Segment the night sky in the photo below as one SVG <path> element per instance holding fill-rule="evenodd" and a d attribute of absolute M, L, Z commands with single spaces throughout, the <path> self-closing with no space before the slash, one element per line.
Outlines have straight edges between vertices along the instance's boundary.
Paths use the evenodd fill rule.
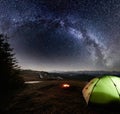
<path fill-rule="evenodd" d="M 116 70 L 120 70 L 120 0 L 0 0 L 0 33 L 7 34 L 10 38 L 9 42 L 13 48 L 20 66 L 25 69 L 43 70 L 50 71 L 60 71 L 95 70 L 109 70 L 111 71 Z"/>

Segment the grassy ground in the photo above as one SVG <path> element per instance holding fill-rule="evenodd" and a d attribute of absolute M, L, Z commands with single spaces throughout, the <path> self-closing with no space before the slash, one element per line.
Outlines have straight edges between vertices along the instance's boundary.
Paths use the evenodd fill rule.
<path fill-rule="evenodd" d="M 25 89 L 17 94 L 12 100 L 10 106 L 6 109 L 8 114 L 119 114 L 120 112 L 115 110 L 111 110 L 103 108 L 88 107 L 85 102 L 82 95 L 82 90 L 86 83 L 85 82 L 77 81 L 44 81 L 38 84 L 28 84 Z M 71 88 L 69 89 L 63 89 L 62 90 L 61 85 L 63 82 L 66 82 L 71 84 Z"/>

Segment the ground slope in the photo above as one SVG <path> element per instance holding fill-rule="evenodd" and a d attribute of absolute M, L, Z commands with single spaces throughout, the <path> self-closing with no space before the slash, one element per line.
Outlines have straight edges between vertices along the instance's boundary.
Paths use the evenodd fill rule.
<path fill-rule="evenodd" d="M 106 113 L 113 114 L 119 114 L 120 112 L 115 110 L 104 109 L 102 108 L 88 107 L 85 102 L 82 95 L 82 90 L 86 83 L 87 82 L 75 81 L 57 81 L 53 80 L 55 81 L 44 81 L 40 83 L 36 84 L 28 84 L 25 89 L 17 94 L 11 102 L 11 103 L 8 109 L 7 107 L 7 112 L 11 114 L 51 114 L 108 114 Z M 61 84 L 65 82 L 72 84 L 70 89 L 63 89 L 61 88 Z"/>

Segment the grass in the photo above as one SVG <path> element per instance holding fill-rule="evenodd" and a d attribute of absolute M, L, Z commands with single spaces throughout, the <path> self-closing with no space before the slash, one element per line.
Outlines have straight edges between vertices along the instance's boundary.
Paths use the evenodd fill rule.
<path fill-rule="evenodd" d="M 88 107 L 86 104 L 84 99 L 82 95 L 82 90 L 86 83 L 87 82 L 78 81 L 74 81 L 70 80 L 66 81 L 59 81 L 53 80 L 55 81 L 44 81 L 40 83 L 36 84 L 28 84 L 25 88 L 25 89 L 16 94 L 16 95 L 12 100 L 9 107 L 6 108 L 6 113 L 15 114 L 109 114 L 118 114 L 120 113 L 117 109 L 117 111 L 112 111 L 108 109 L 99 108 L 93 107 Z M 69 89 L 63 89 L 61 88 L 61 84 L 65 82 L 71 84 L 71 88 Z"/>

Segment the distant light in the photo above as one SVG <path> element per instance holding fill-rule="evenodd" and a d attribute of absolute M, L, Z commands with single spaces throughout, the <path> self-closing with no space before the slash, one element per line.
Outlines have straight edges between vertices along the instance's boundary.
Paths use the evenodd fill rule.
<path fill-rule="evenodd" d="M 62 88 L 70 88 L 70 84 L 64 83 L 66 84 L 62 84 Z"/>

